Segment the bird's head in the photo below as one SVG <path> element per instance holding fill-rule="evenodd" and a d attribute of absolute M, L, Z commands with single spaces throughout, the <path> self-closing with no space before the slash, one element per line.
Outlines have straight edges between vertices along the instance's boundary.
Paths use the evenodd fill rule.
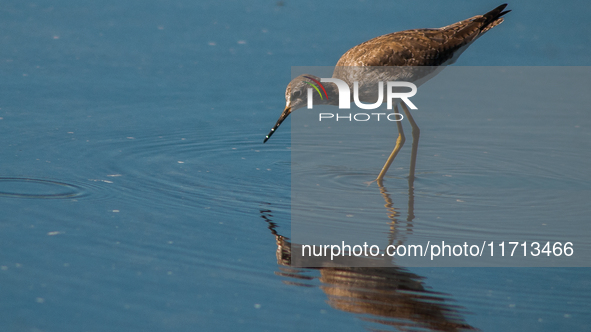
<path fill-rule="evenodd" d="M 288 85 L 285 92 L 286 105 L 283 111 L 275 125 L 263 141 L 266 142 L 281 124 L 293 111 L 306 106 L 308 89 L 313 88 L 318 91 L 313 91 L 314 104 L 322 104 L 328 102 L 328 97 L 324 89 L 322 84 L 320 84 L 320 78 L 309 74 L 303 74 L 293 79 Z"/>

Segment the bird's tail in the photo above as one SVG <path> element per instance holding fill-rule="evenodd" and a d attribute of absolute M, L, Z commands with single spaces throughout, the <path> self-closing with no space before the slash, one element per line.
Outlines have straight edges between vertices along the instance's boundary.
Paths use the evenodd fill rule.
<path fill-rule="evenodd" d="M 481 35 L 487 31 L 503 22 L 502 16 L 510 12 L 511 10 L 502 11 L 506 8 L 507 4 L 503 4 L 483 15 L 482 16 L 485 20 L 482 26 L 481 31 Z"/>

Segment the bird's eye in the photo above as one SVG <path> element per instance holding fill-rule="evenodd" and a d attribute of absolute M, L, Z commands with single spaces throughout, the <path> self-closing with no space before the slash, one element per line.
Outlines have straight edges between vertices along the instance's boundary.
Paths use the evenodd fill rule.
<path fill-rule="evenodd" d="M 298 90 L 296 91 L 295 91 L 293 95 L 295 98 L 299 98 L 302 94 L 302 92 Z"/>

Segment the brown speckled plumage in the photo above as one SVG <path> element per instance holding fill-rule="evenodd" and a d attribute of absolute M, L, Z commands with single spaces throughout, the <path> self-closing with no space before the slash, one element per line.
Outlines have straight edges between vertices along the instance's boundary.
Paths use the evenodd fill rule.
<path fill-rule="evenodd" d="M 449 61 L 460 55 L 456 53 L 493 27 L 503 22 L 502 16 L 508 12 L 502 10 L 508 5 L 504 4 L 483 15 L 479 15 L 438 29 L 418 29 L 402 31 L 379 36 L 356 46 L 347 51 L 339 60 L 335 66 L 437 66 L 454 63 Z"/>

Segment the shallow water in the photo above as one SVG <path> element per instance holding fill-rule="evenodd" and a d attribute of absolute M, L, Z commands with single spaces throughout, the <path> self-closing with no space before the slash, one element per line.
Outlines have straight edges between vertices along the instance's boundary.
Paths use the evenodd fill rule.
<path fill-rule="evenodd" d="M 394 162 L 395 168 L 388 172 L 383 187 L 367 186 L 365 182 L 373 180 L 394 144 L 397 135 L 394 122 L 376 120 L 375 116 L 364 121 L 347 120 L 350 113 L 364 120 L 369 112 L 392 113 L 386 107 L 373 111 L 352 108 L 347 111 L 330 106 L 299 110 L 292 117 L 292 233 L 294 242 L 305 244 L 351 244 L 376 244 L 383 250 L 386 243 L 384 233 L 403 238 L 406 245 L 443 246 L 442 241 L 452 246 L 468 243 L 475 258 L 466 259 L 464 253 L 457 259 L 444 258 L 411 260 L 403 254 L 395 260 L 403 266 L 511 266 L 521 267 L 586 266 L 591 258 L 587 219 L 591 211 L 586 205 L 591 185 L 588 174 L 589 158 L 583 151 L 589 151 L 588 133 L 580 127 L 589 127 L 589 118 L 583 114 L 590 101 L 578 88 L 591 84 L 587 67 L 450 67 L 420 88 L 421 94 L 412 98 L 420 108 L 412 112 L 416 120 L 427 134 L 420 137 L 417 177 L 411 188 L 402 178 L 408 174 L 412 138 L 409 127 L 406 133 L 408 143 Z M 514 241 L 526 244 L 526 255 L 503 255 L 503 247 Z M 576 255 L 564 256 L 562 249 L 567 242 L 577 245 Z M 556 246 L 556 255 L 539 255 L 549 240 L 549 248 Z M 537 104 L 535 108 L 528 104 L 532 97 L 528 91 L 535 91 Z M 563 106 L 569 110 L 563 118 L 555 115 Z M 554 85 L 546 84 L 538 77 L 553 78 Z M 531 118 L 554 119 L 549 123 Z M 555 96 L 561 96 L 569 102 L 557 101 Z M 319 114 L 332 114 L 319 121 Z M 385 212 L 396 214 L 387 218 Z"/>
<path fill-rule="evenodd" d="M 291 218 L 291 162 L 290 119 L 265 146 L 261 141 L 284 107 L 283 93 L 293 65 L 331 65 L 351 46 L 383 33 L 411 28 L 441 26 L 492 9 L 497 3 L 467 5 L 461 2 L 378 3 L 378 10 L 362 2 L 261 2 L 253 3 L 128 1 L 99 3 L 62 1 L 26 3 L 10 1 L 0 10 L 0 135 L 5 143 L 0 150 L 0 309 L 2 331 L 58 331 L 331 330 L 450 330 L 473 327 L 486 331 L 529 330 L 588 330 L 591 294 L 588 268 L 443 268 L 399 266 L 369 270 L 301 269 L 287 266 Z M 422 131 L 414 193 L 410 196 L 406 178 L 410 141 L 388 174 L 386 184 L 398 221 L 412 220 L 412 232 L 398 235 L 423 239 L 434 233 L 464 237 L 481 236 L 491 222 L 510 230 L 539 218 L 545 228 L 521 233 L 525 236 L 548 235 L 583 241 L 588 231 L 590 117 L 585 109 L 572 107 L 568 105 L 540 115 L 536 107 L 503 108 L 504 119 L 475 112 L 468 103 L 460 120 L 445 112 L 414 112 Z M 588 4 L 514 3 L 505 23 L 488 33 L 463 54 L 457 65 L 590 66 Z M 390 145 L 386 142 L 360 155 L 374 158 L 375 164 L 343 169 L 331 163 L 320 169 L 320 176 L 334 188 L 361 188 L 379 170 Z M 388 237 L 389 210 L 376 186 L 372 199 L 381 216 L 362 220 L 384 228 L 377 236 Z M 564 227 L 565 223 L 582 227 L 578 234 Z M 351 220 L 344 228 L 359 226 Z M 331 220 L 314 220 L 329 226 Z M 540 17 L 553 19 L 542 25 Z"/>

